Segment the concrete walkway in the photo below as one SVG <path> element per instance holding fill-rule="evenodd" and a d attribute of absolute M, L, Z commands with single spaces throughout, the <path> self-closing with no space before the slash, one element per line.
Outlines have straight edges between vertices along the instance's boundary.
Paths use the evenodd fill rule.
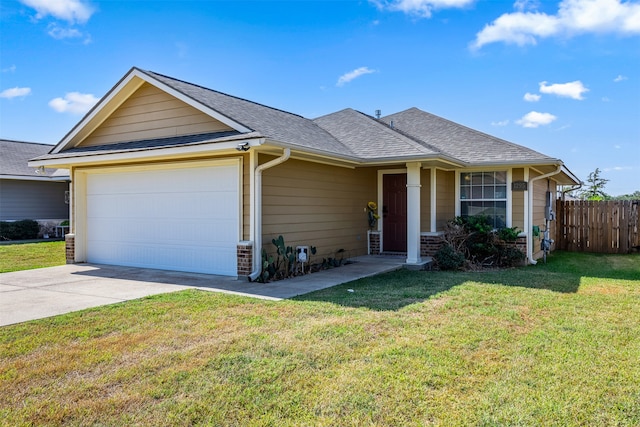
<path fill-rule="evenodd" d="M 53 316 L 83 309 L 130 300 L 152 295 L 190 289 L 197 289 L 274 300 L 285 299 L 359 279 L 402 268 L 405 259 L 399 257 L 365 256 L 350 259 L 353 263 L 336 268 L 285 280 L 265 284 L 221 276 L 105 265 L 77 264 L 0 274 L 0 326 Z"/>

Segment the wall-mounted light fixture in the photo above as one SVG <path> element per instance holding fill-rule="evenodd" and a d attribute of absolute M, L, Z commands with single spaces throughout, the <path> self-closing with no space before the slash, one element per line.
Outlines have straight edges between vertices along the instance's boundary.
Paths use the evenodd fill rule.
<path fill-rule="evenodd" d="M 250 146 L 248 142 L 242 142 L 237 145 L 236 150 L 241 151 L 248 151 L 250 148 Z"/>

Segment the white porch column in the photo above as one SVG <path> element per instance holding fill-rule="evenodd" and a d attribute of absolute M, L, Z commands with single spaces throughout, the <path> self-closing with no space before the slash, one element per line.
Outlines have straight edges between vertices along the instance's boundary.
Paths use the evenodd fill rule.
<path fill-rule="evenodd" d="M 435 167 L 430 168 L 430 230 L 432 233 L 437 231 L 436 227 L 437 221 L 437 207 L 436 209 L 437 201 L 437 172 Z"/>
<path fill-rule="evenodd" d="M 417 162 L 406 163 L 407 169 L 407 260 L 407 264 L 417 264 L 421 262 L 420 247 L 420 190 L 421 186 L 420 182 L 421 164 Z"/>

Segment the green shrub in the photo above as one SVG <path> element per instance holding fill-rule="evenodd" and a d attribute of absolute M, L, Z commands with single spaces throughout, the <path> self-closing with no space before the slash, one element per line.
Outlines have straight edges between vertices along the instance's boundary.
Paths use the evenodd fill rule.
<path fill-rule="evenodd" d="M 495 231 L 486 216 L 472 216 L 468 217 L 457 217 L 447 223 L 444 239 L 449 247 L 444 247 L 445 252 L 441 254 L 443 269 L 459 268 L 455 259 L 451 260 L 451 253 L 455 253 L 468 261 L 467 265 L 474 265 L 478 267 L 511 267 L 521 263 L 525 256 L 513 243 L 517 241 L 519 233 L 518 227 L 504 228 Z"/>
<path fill-rule="evenodd" d="M 500 247 L 499 257 L 500 255 L 499 265 L 505 267 L 512 267 L 520 265 L 525 260 L 526 256 L 520 249 L 514 246 L 504 245 Z"/>
<path fill-rule="evenodd" d="M 518 227 L 513 227 L 509 228 L 505 227 L 505 228 L 500 229 L 497 231 L 497 235 L 499 239 L 504 241 L 507 242 L 515 242 L 518 238 L 520 231 L 516 228 Z"/>
<path fill-rule="evenodd" d="M 33 220 L 26 219 L 12 222 L 0 222 L 0 240 L 18 240 L 37 239 L 40 228 L 38 222 Z"/>
<path fill-rule="evenodd" d="M 436 260 L 438 267 L 442 270 L 454 270 L 459 269 L 463 266 L 465 262 L 465 258 L 463 254 L 457 251 L 449 244 L 444 244 L 434 255 L 434 259 Z"/>

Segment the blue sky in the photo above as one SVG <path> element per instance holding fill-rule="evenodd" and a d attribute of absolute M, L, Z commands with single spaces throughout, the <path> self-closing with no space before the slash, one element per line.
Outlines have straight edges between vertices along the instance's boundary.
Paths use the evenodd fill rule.
<path fill-rule="evenodd" d="M 429 0 L 292 1 L 2 0 L 0 7 L 0 138 L 56 144 L 133 65 L 312 118 L 350 107 L 372 115 L 377 109 L 388 115 L 414 106 L 432 113 L 563 160 L 570 170 L 583 180 L 598 167 L 609 181 L 605 190 L 612 195 L 628 194 L 640 189 L 640 1 L 598 0 L 533 1 Z"/>

